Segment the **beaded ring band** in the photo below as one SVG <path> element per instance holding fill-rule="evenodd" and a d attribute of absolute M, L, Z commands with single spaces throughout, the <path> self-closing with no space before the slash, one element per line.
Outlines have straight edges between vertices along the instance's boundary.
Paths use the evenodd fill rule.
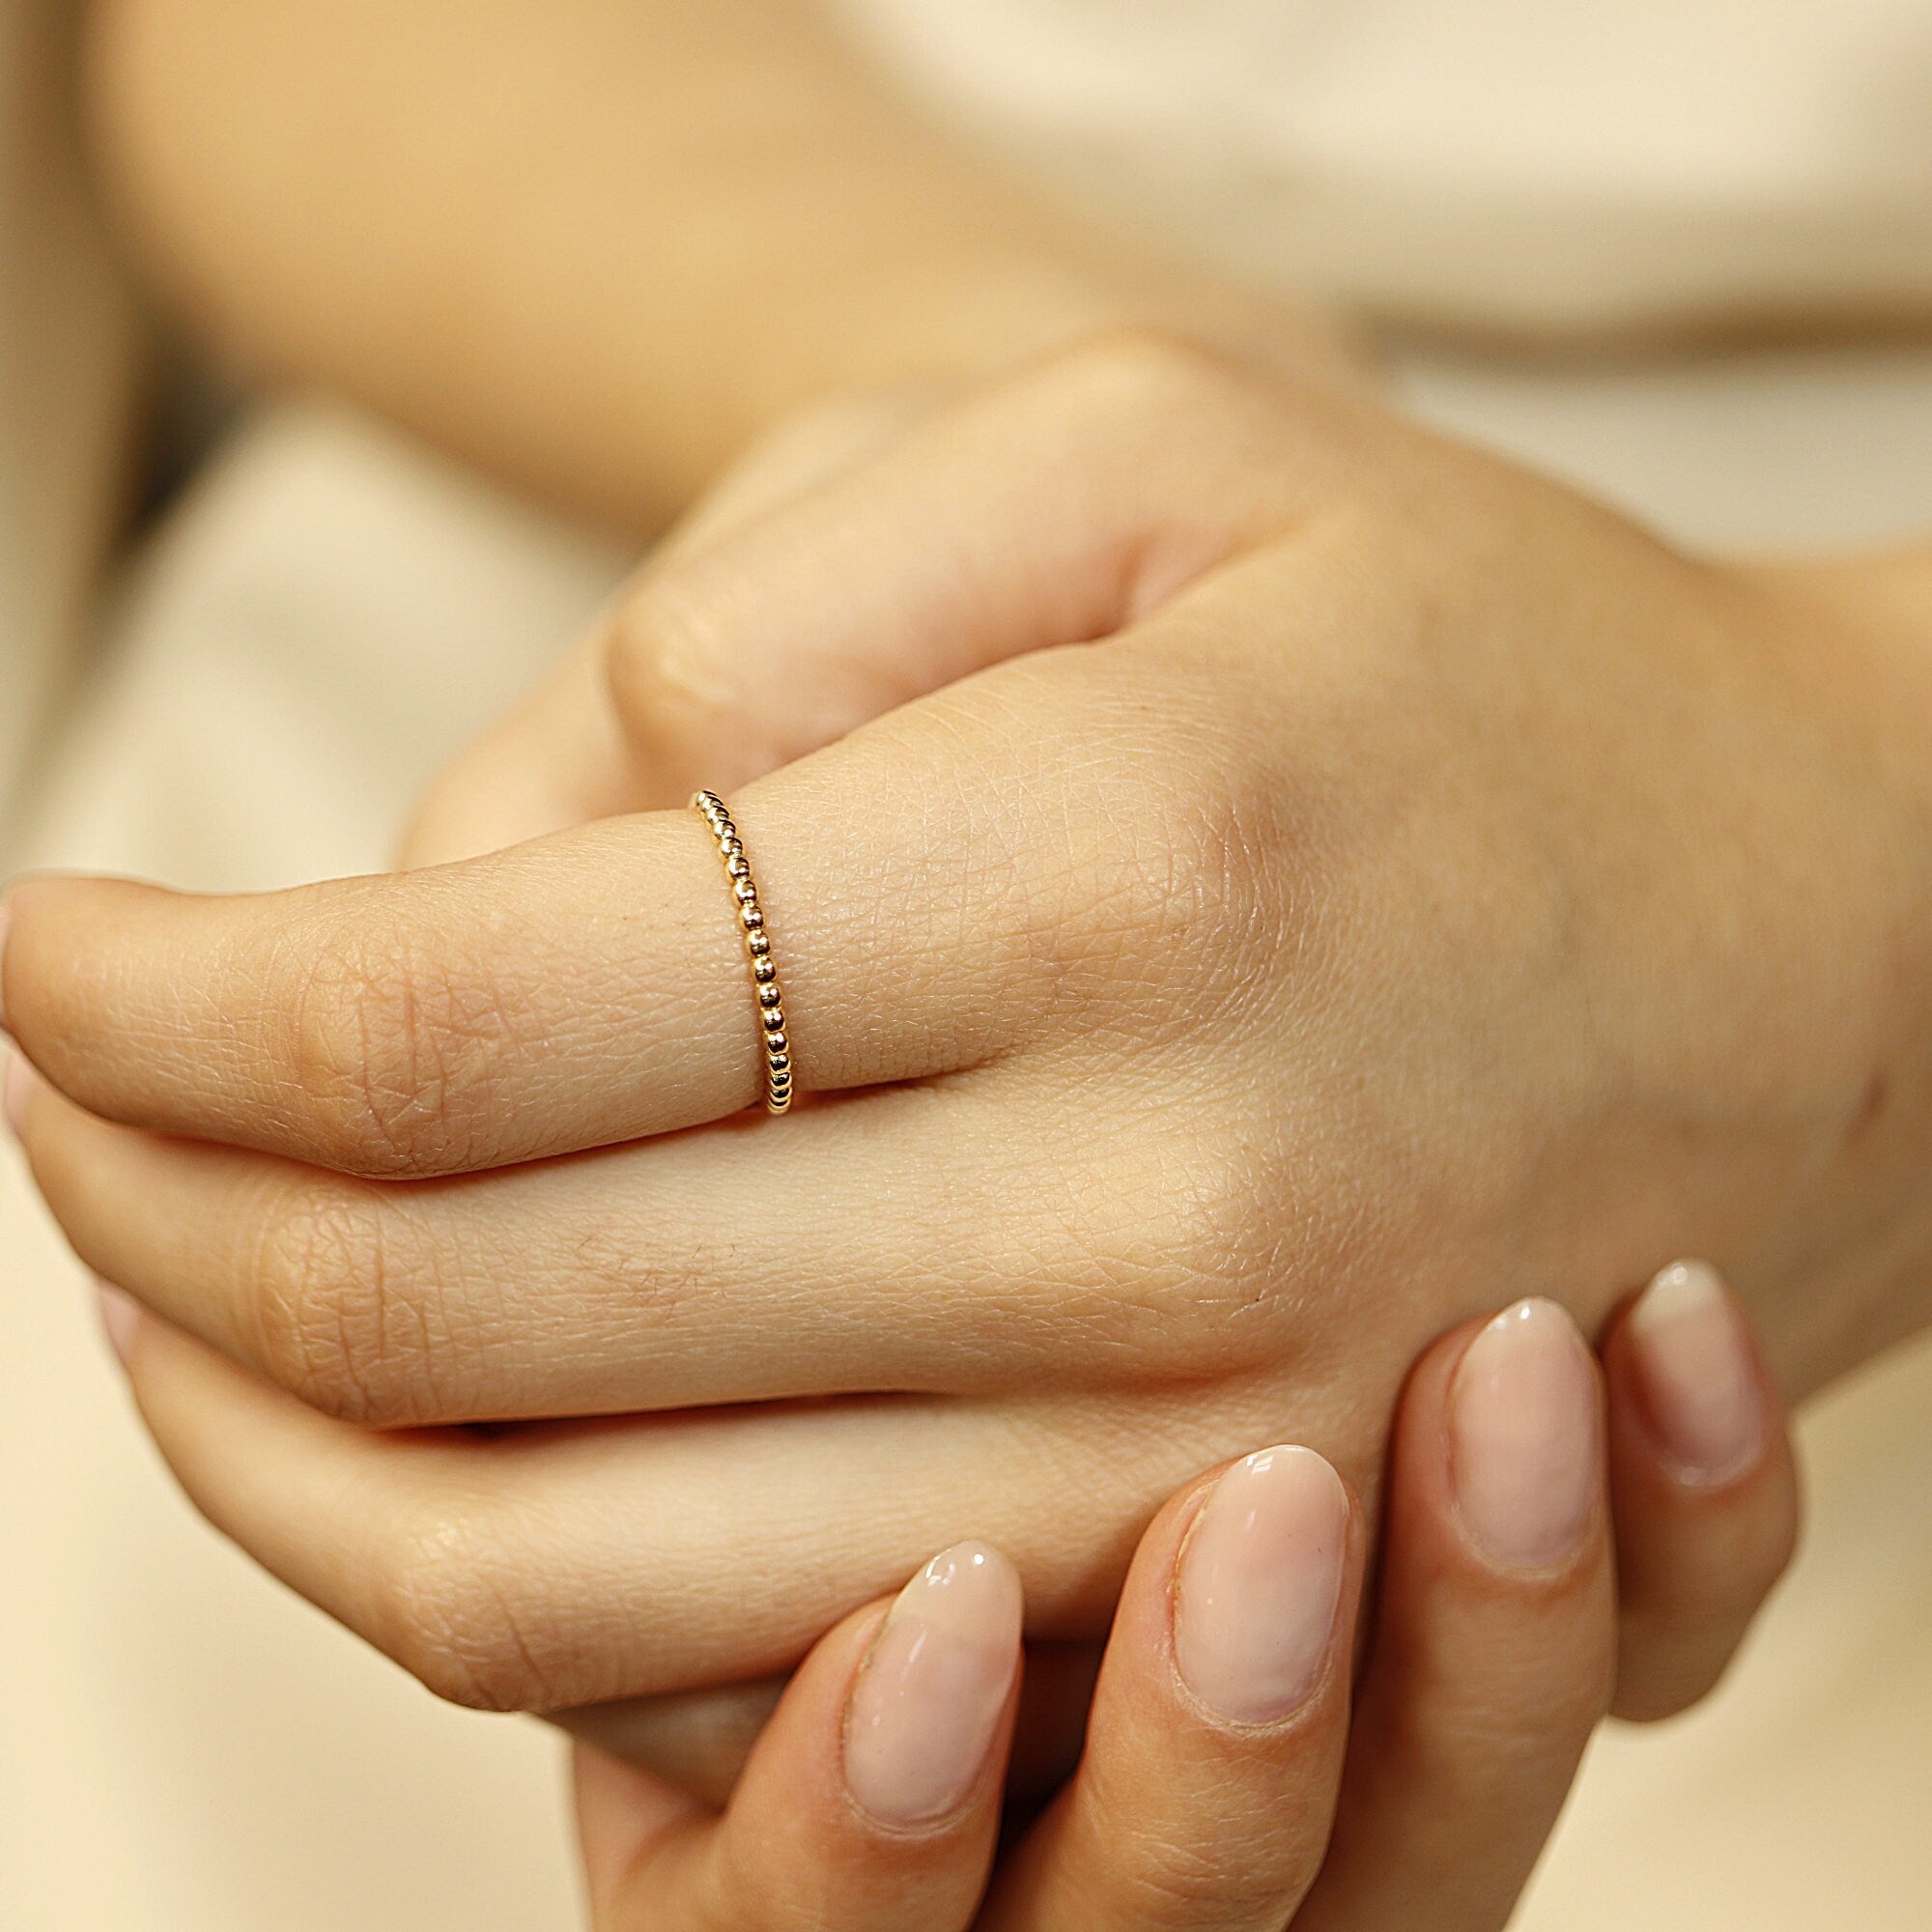
<path fill-rule="evenodd" d="M 757 1006 L 765 1067 L 765 1105 L 770 1114 L 783 1114 L 792 1100 L 792 1074 L 781 987 L 759 899 L 742 841 L 722 799 L 712 791 L 699 789 L 689 802 L 712 831 L 737 909 Z"/>

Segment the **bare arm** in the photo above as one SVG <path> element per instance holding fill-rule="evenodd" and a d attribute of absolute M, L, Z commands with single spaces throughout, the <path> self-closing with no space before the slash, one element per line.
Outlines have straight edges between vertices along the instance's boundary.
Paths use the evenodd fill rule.
<path fill-rule="evenodd" d="M 660 524 L 771 420 L 831 392 L 967 376 L 1091 328 L 1142 322 L 1266 345 L 1293 357 L 1340 359 L 1317 325 L 1095 233 L 955 150 L 876 82 L 804 0 L 99 0 L 91 69 L 99 146 L 130 223 L 164 287 L 198 325 L 257 370 L 341 387 L 470 459 L 580 507 L 636 527 Z"/>

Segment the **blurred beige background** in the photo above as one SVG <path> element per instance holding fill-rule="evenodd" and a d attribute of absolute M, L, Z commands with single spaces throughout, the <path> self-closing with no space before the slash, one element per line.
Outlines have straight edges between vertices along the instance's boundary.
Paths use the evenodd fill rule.
<path fill-rule="evenodd" d="M 93 232 L 59 109 L 57 9 L 0 3 L 0 864 L 104 867 L 207 888 L 243 888 L 380 866 L 408 800 L 441 757 L 548 662 L 628 562 L 338 405 L 297 398 L 257 407 L 227 435 L 136 556 L 107 557 L 123 494 L 139 331 Z M 305 1932 L 326 1927 L 537 1932 L 577 1922 L 555 1745 L 537 1725 L 449 1711 L 256 1572 L 186 1512 L 135 1429 L 80 1281 L 9 1154 L 0 1155 L 0 1925 L 56 1932 Z M 1159 123 L 1171 218 L 1234 207 L 1213 243 L 1251 259 L 1302 246 L 1336 288 L 1486 321 L 1606 322 L 1725 306 L 1760 284 L 1781 300 L 1932 282 L 1932 169 L 1911 140 L 1932 49 L 1919 9 L 1714 8 L 1753 48 L 1744 79 L 1616 121 L 1633 35 L 1680 32 L 1686 10 L 1619 9 L 1624 37 L 1564 68 L 1570 91 L 1471 137 L 1452 108 L 1533 55 L 1563 67 L 1549 9 L 1524 53 L 1521 9 L 1321 8 L 1216 0 L 1197 17 L 1321 29 L 1327 66 L 1299 64 L 1277 134 L 1307 195 L 1290 223 L 1249 139 L 1237 169 L 1208 112 L 1238 81 L 1198 67 Z M 1524 1918 L 1534 1932 L 1788 1932 L 1829 1924 L 1918 1932 L 1932 1906 L 1932 1346 L 1920 1346 L 1831 1395 L 1804 1423 L 1814 1517 L 1802 1563 L 1721 1697 L 1665 1731 L 1605 1737 Z M 1932 528 L 1932 345 L 1524 363 L 1410 348 L 1394 377 L 1421 412 L 1574 476 L 1694 543 L 1818 546 Z M 917 0 L 847 0 L 964 119 L 1069 182 L 1108 176 L 1135 114 L 1152 112 L 1144 63 L 1078 56 L 1095 0 L 943 7 Z M 1619 246 L 1577 247 L 1577 206 L 1614 201 Z M 1119 14 L 1172 37 L 1186 9 L 1122 0 Z M 1050 125 L 1034 99 L 1045 82 L 1083 112 Z M 1790 101 L 1837 76 L 1834 111 Z"/>

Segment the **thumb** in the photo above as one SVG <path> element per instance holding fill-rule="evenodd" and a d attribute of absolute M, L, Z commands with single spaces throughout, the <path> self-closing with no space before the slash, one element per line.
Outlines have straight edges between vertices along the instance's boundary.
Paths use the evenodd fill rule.
<path fill-rule="evenodd" d="M 641 571 L 577 659 L 469 757 L 434 798 L 412 843 L 412 861 L 457 857 L 611 812 L 676 806 L 700 785 L 726 792 L 835 741 L 883 713 L 1014 655 L 1105 638 L 1156 608 L 1225 558 L 1301 517 L 1321 483 L 1323 412 L 1341 405 L 1264 386 L 1211 356 L 1157 337 L 1124 335 L 1061 355 L 889 437 L 881 417 L 779 446 L 767 461 L 768 486 L 737 495 Z M 1255 462 L 1257 416 L 1292 407 L 1305 460 L 1290 470 Z"/>
<path fill-rule="evenodd" d="M 725 791 L 799 758 L 899 705 L 1017 654 L 1104 638 L 1141 616 L 1293 511 L 1288 489 L 1255 489 L 1252 385 L 1194 352 L 1131 340 L 1066 355 L 924 420 L 880 453 L 647 573 L 612 611 L 606 642 L 608 679 L 620 727 L 659 803 L 679 802 L 699 784 Z"/>
<path fill-rule="evenodd" d="M 572 1751 L 573 1783 L 580 1853 L 593 1923 L 601 1926 L 612 1921 L 614 1904 L 635 1873 L 645 1863 L 653 1848 L 676 1832 L 692 1830 L 703 1816 L 702 1807 L 647 1773 L 581 1743 Z"/>
<path fill-rule="evenodd" d="M 622 596 L 549 675 L 439 775 L 406 831 L 396 863 L 403 869 L 458 862 L 605 816 L 680 804 L 695 785 L 678 792 L 674 779 L 655 781 L 650 756 L 627 736 L 615 706 L 608 669 Z M 929 391 L 905 389 L 850 398 L 813 408 L 773 433 L 724 476 L 664 541 L 643 575 L 665 571 L 872 453 L 933 404 Z"/>

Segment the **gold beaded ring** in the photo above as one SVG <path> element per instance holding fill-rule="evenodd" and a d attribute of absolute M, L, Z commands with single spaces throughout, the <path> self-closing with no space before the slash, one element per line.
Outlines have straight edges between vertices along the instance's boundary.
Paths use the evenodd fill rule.
<path fill-rule="evenodd" d="M 741 839 L 721 797 L 702 788 L 693 795 L 690 806 L 700 814 L 715 838 L 739 918 L 757 1006 L 765 1065 L 765 1105 L 770 1114 L 783 1114 L 792 1102 L 792 1074 L 781 987 L 759 899 Z"/>

